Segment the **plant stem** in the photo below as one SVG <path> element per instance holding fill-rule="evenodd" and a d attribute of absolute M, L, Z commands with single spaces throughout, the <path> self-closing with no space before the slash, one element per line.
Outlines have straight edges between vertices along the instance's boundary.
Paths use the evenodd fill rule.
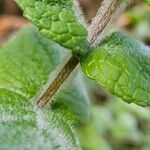
<path fill-rule="evenodd" d="M 79 63 L 80 62 L 78 57 L 74 55 L 73 55 L 59 72 L 55 79 L 53 81 L 48 87 L 38 100 L 37 103 L 37 107 L 41 108 L 45 106 L 46 104 L 52 97 L 71 73 L 76 67 Z M 117 5 L 118 7 L 118 1 L 120 0 L 112 0 L 112 3 L 109 4 L 109 6 L 106 7 L 109 8 L 105 10 L 105 12 L 98 22 L 95 25 L 95 26 L 91 33 L 90 31 L 89 37 L 88 44 L 90 48 L 93 43 L 94 43 L 100 34 L 102 32 L 109 22 L 109 19 L 116 9 Z M 108 5 L 107 2 L 109 0 L 104 0 L 104 4 L 105 3 Z"/>
<path fill-rule="evenodd" d="M 37 103 L 37 106 L 41 108 L 41 107 L 45 106 L 45 105 L 52 97 L 59 88 L 71 73 L 76 67 L 79 63 L 79 59 L 78 57 L 73 55 L 69 60 L 64 66 L 61 71 L 60 71 L 56 77 L 46 90 L 42 96 L 40 98 Z"/>
<path fill-rule="evenodd" d="M 96 16 L 93 20 L 92 24 L 90 25 L 88 31 L 89 29 L 88 40 L 88 44 L 91 46 L 97 39 L 109 23 L 117 10 L 120 5 L 121 4 L 119 0 L 104 0 L 102 3 L 102 5 L 99 10 Z"/>

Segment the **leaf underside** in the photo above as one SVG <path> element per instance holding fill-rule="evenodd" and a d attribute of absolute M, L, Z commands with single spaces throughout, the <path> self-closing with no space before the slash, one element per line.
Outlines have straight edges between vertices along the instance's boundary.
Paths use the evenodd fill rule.
<path fill-rule="evenodd" d="M 24 11 L 24 16 L 30 20 L 35 26 L 37 26 L 43 35 L 52 40 L 67 48 L 72 50 L 75 53 L 85 53 L 86 51 L 86 42 L 87 32 L 85 28 L 79 23 L 73 11 L 73 0 L 16 0 L 16 1 Z"/>
<path fill-rule="evenodd" d="M 63 58 L 62 50 L 63 48 L 56 44 L 42 37 L 35 28 L 31 27 L 27 27 L 18 33 L 9 40 L 9 42 L 4 45 L 0 48 L 0 119 L 0 149 L 12 149 L 16 150 L 25 149 L 66 149 L 80 149 L 73 127 L 74 121 L 79 121 L 83 122 L 87 121 L 88 117 L 88 100 L 86 94 L 81 92 L 83 91 L 77 86 L 82 83 L 81 75 L 75 75 L 78 77 L 76 79 L 72 73 L 70 79 L 72 83 L 65 83 L 53 98 L 51 103 L 47 104 L 47 106 L 43 109 L 37 109 L 35 106 L 37 93 L 46 82 L 50 74 L 52 73 Z M 69 89 L 68 87 L 73 87 Z"/>
<path fill-rule="evenodd" d="M 83 58 L 82 63 L 82 68 L 86 75 L 92 79 L 96 80 L 99 83 L 103 86 L 111 93 L 120 97 L 125 101 L 129 103 L 133 102 L 139 105 L 144 106 L 150 106 L 150 49 L 142 44 L 123 34 L 119 32 L 115 33 L 113 33 L 110 37 L 106 38 L 97 48 L 93 48 L 91 53 L 85 58 Z"/>

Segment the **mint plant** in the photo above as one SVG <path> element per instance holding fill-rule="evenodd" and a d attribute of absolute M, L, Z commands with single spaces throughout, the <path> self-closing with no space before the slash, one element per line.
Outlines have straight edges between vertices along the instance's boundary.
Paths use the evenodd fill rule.
<path fill-rule="evenodd" d="M 1 128 L 0 137 L 0 148 L 5 149 L 13 148 L 14 149 L 62 149 L 80 149 L 80 145 L 75 132 L 74 127 L 77 122 L 84 123 L 89 120 L 90 112 L 89 98 L 86 92 L 86 88 L 82 80 L 82 70 L 87 77 L 96 81 L 105 88 L 112 94 L 117 96 L 129 103 L 134 103 L 143 106 L 150 106 L 150 48 L 129 36 L 119 31 L 112 33 L 111 26 L 119 14 L 124 11 L 131 1 L 117 0 L 104 0 L 97 14 L 90 25 L 87 24 L 83 16 L 77 0 L 15 0 L 22 9 L 25 17 L 31 21 L 34 25 L 23 29 L 9 40 L 9 42 L 2 46 L 0 52 L 0 76 L 1 80 L 0 85 L 0 124 Z"/>

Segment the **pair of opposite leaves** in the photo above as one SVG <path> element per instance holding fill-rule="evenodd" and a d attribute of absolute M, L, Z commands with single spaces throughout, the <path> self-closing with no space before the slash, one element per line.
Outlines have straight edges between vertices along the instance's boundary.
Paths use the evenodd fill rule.
<path fill-rule="evenodd" d="M 80 54 L 82 55 L 81 63 L 82 69 L 88 77 L 95 80 L 103 86 L 110 92 L 120 97 L 127 102 L 131 103 L 132 102 L 144 106 L 150 106 L 150 49 L 147 47 L 127 36 L 121 33 L 114 33 L 108 37 L 95 48 L 91 48 L 87 53 L 87 45 L 86 41 L 87 37 L 87 31 L 82 24 L 80 24 L 77 18 L 74 13 L 72 8 L 73 2 L 72 0 L 16 0 L 17 2 L 23 10 L 25 15 L 33 24 L 37 26 L 41 33 L 48 38 L 57 42 L 64 47 L 72 50 L 73 53 Z"/>
<path fill-rule="evenodd" d="M 49 105 L 43 110 L 33 108 L 35 99 L 32 99 L 39 90 L 41 86 L 45 84 L 49 74 L 55 69 L 57 65 L 62 59 L 59 50 L 63 48 L 42 37 L 34 28 L 27 28 L 20 32 L 1 48 L 0 53 L 0 79 L 0 132 L 0 149 L 7 149 L 34 149 L 80 149 L 78 142 L 75 135 L 70 121 L 76 119 L 83 122 L 87 120 L 89 109 L 86 96 L 82 90 L 82 86 L 79 86 L 82 80 L 80 78 L 72 80 L 69 84 L 59 90 L 52 99 L 53 104 Z M 119 33 L 115 33 L 104 41 L 96 48 L 91 49 L 91 53 L 82 56 L 82 67 L 85 73 L 91 78 L 96 80 L 111 92 L 127 100 L 133 101 L 144 106 L 149 105 L 149 61 L 149 49 L 137 42 Z M 18 2 L 25 11 L 26 17 L 30 19 L 39 29 L 45 36 L 57 42 L 61 45 L 69 49 L 72 49 L 74 53 L 80 53 L 84 54 L 86 49 L 86 40 L 87 32 L 81 24 L 79 24 L 71 9 L 72 1 L 66 0 L 18 0 Z M 60 25 L 63 23 L 62 28 L 54 25 Z M 66 106 L 69 107 L 70 111 L 66 110 Z M 52 24 L 54 27 L 48 26 Z M 134 96 L 131 95 L 133 91 Z M 63 28 L 63 26 L 68 28 Z"/>

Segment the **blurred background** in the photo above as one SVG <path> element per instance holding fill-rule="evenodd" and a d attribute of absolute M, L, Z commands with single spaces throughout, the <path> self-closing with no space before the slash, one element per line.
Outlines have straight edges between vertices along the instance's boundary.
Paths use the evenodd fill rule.
<path fill-rule="evenodd" d="M 87 79 L 85 79 L 87 84 L 91 99 L 91 119 L 89 123 L 80 125 L 77 128 L 79 136 L 83 150 L 150 150 L 150 109 L 140 107 L 134 104 L 127 104 L 123 102 L 119 99 L 111 96 L 94 82 Z M 142 0 L 135 0 L 131 6 L 121 15 L 117 21 L 116 25 L 127 32 L 128 32 L 146 44 L 150 46 L 150 6 Z M 27 25 L 28 21 L 22 17 L 22 12 L 17 6 L 13 0 L 0 0 L 0 44 L 4 43 L 9 37 L 12 34 L 18 30 L 22 27 Z M 98 9 L 101 4 L 101 0 L 80 0 L 82 8 L 89 24 L 91 22 L 91 18 L 94 17 Z M 144 1 L 150 1 L 146 0 Z"/>

